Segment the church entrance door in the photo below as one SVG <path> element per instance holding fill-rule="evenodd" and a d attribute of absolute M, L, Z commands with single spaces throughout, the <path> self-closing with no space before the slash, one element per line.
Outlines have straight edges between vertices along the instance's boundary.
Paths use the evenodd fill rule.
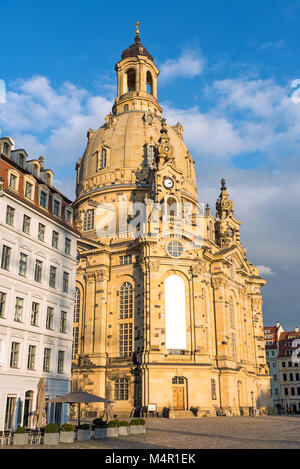
<path fill-rule="evenodd" d="M 184 410 L 184 388 L 182 387 L 173 387 L 173 406 L 174 410 Z"/>

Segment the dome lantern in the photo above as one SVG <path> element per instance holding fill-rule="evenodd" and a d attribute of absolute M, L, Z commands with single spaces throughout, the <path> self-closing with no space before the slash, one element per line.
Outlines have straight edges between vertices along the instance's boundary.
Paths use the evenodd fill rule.
<path fill-rule="evenodd" d="M 116 114 L 133 110 L 141 110 L 151 112 L 155 114 L 161 115 L 161 108 L 157 102 L 157 79 L 159 71 L 155 65 L 152 56 L 143 45 L 140 40 L 139 22 L 135 25 L 136 29 L 135 42 L 122 52 L 120 61 L 116 64 L 115 69 L 117 73 L 117 80 L 118 84 L 117 88 L 118 92 L 113 108 L 113 113 Z"/>

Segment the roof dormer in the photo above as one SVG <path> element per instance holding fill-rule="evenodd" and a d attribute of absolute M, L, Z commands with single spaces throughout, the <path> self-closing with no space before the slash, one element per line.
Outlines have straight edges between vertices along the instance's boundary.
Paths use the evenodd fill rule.
<path fill-rule="evenodd" d="M 13 149 L 14 145 L 14 140 L 9 137 L 4 137 L 0 138 L 0 153 L 8 158 L 11 158 L 11 153 Z"/>
<path fill-rule="evenodd" d="M 52 187 L 53 183 L 53 178 L 54 174 L 51 169 L 42 169 L 40 172 L 41 178 L 47 186 Z"/>
<path fill-rule="evenodd" d="M 12 151 L 11 152 L 11 159 L 16 162 L 19 166 L 25 169 L 26 167 L 26 161 L 28 156 L 27 152 L 23 149 L 17 149 Z"/>
<path fill-rule="evenodd" d="M 41 164 L 39 160 L 29 160 L 26 165 L 26 169 L 30 171 L 33 176 L 37 178 L 40 178 L 40 174 Z"/>

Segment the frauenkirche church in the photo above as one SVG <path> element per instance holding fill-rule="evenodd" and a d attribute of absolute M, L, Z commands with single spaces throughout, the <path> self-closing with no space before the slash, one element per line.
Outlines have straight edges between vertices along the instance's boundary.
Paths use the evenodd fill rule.
<path fill-rule="evenodd" d="M 235 218 L 225 181 L 221 180 L 221 192 L 216 204 L 216 217 L 211 213 L 208 204 L 204 209 L 198 201 L 194 161 L 183 140 L 183 126 L 179 123 L 170 127 L 162 116 L 162 109 L 157 101 L 158 70 L 151 55 L 141 43 L 137 22 L 135 42 L 122 52 L 121 59 L 115 66 L 117 77 L 117 95 L 112 110 L 98 130 L 89 129 L 87 146 L 82 158 L 77 162 L 77 197 L 74 205 L 76 224 L 82 236 L 79 245 L 75 312 L 74 317 L 73 386 L 103 397 L 111 386 L 115 412 L 118 416 L 153 408 L 162 415 L 172 417 L 213 415 L 249 415 L 251 409 L 265 409 L 269 404 L 269 377 L 264 348 L 261 287 L 266 284 L 248 258 L 240 240 L 240 222 Z M 94 404 L 90 404 L 90 412 L 99 408 Z"/>

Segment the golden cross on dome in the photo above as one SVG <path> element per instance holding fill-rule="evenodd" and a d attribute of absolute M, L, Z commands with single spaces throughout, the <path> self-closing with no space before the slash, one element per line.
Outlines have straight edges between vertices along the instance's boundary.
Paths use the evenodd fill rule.
<path fill-rule="evenodd" d="M 136 37 L 139 37 L 140 33 L 139 28 L 140 22 L 136 22 L 135 26 L 136 30 Z"/>

